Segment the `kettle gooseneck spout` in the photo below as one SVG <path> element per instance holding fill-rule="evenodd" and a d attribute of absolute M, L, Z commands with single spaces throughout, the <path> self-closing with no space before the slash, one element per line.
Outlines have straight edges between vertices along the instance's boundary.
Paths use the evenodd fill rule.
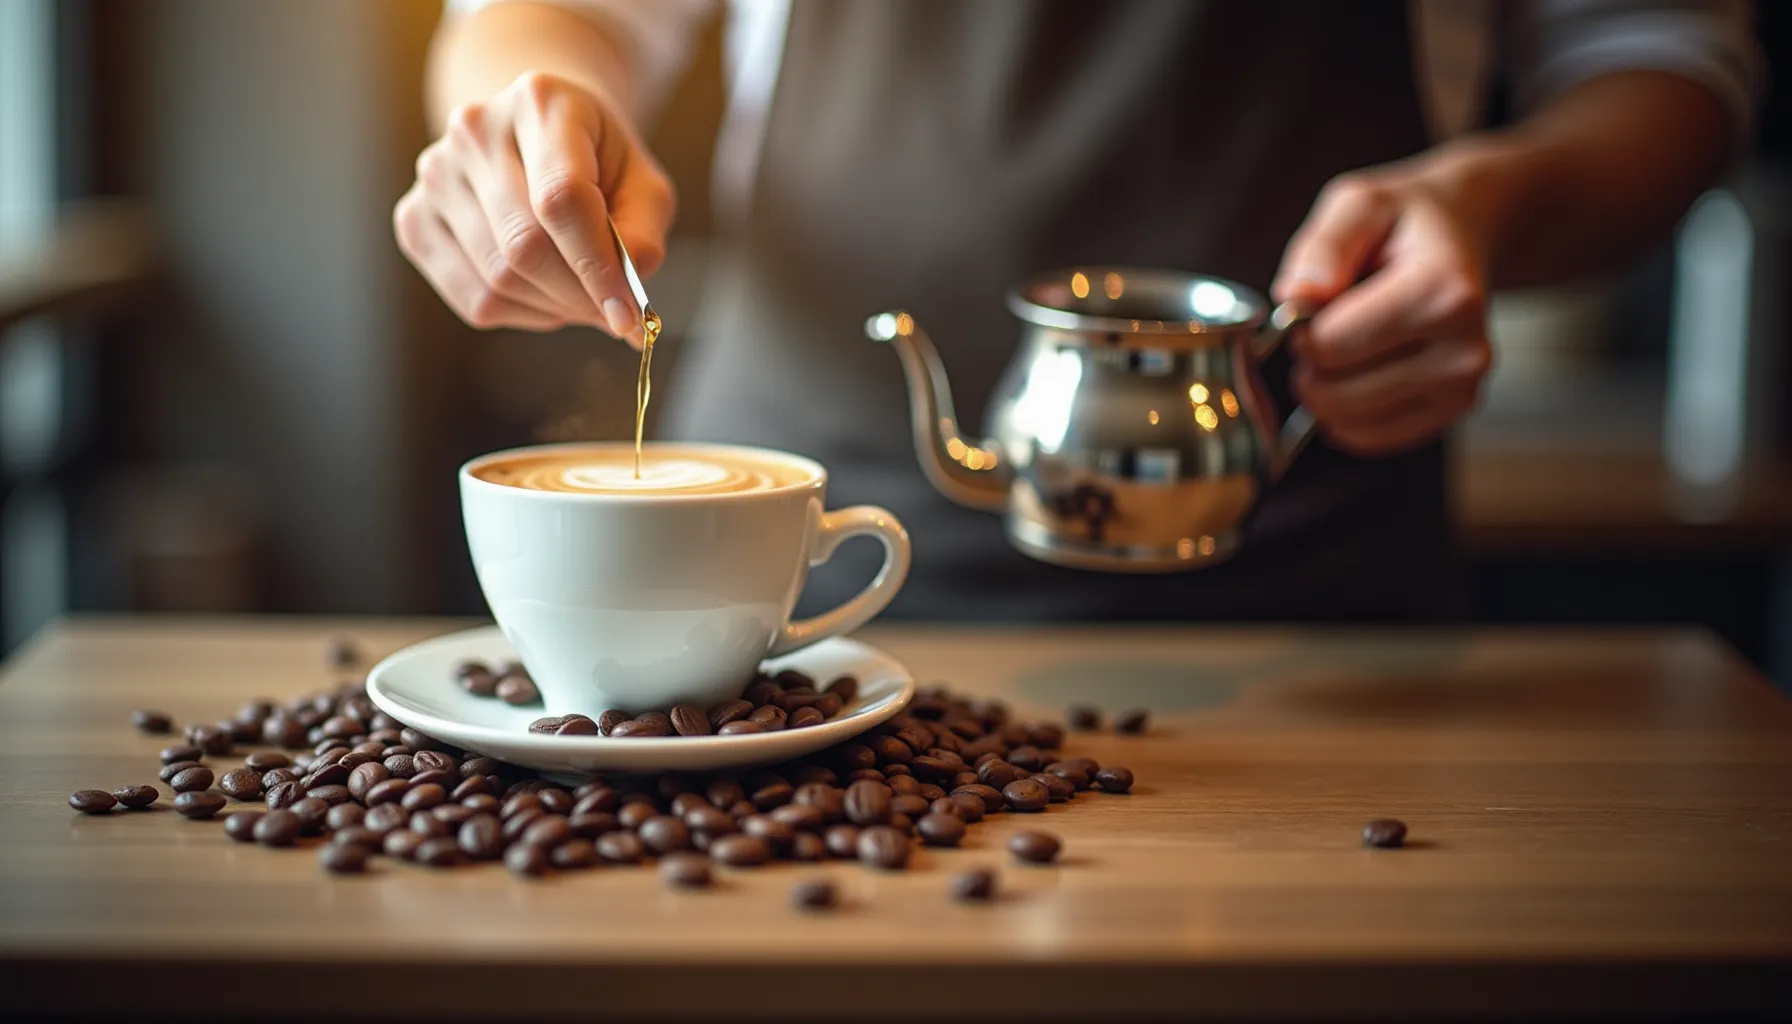
<path fill-rule="evenodd" d="M 930 339 L 906 311 L 895 310 L 869 317 L 864 329 L 871 340 L 891 343 L 897 350 L 908 386 L 913 434 L 919 463 L 933 485 L 946 497 L 968 508 L 986 511 L 1004 510 L 1007 501 L 1009 469 L 1001 454 L 992 447 L 970 444 L 960 436 L 945 370 Z"/>

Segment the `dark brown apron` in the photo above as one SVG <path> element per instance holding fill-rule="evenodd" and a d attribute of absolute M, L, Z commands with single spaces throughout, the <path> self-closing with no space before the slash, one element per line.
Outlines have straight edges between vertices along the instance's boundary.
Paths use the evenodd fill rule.
<path fill-rule="evenodd" d="M 795 0 L 757 180 L 736 262 L 718 274 L 667 407 L 666 436 L 765 445 L 812 455 L 831 469 L 830 504 L 881 503 L 907 523 L 914 543 L 914 571 L 891 616 L 943 620 L 1189 619 L 1436 620 L 1454 606 L 1440 445 L 1388 460 L 1363 461 L 1314 444 L 1261 500 L 1237 557 L 1215 568 L 1166 576 L 1100 574 L 1036 563 L 1008 547 L 997 517 L 954 507 L 925 483 L 911 445 L 904 385 L 894 351 L 863 338 L 865 316 L 895 306 L 910 308 L 939 344 L 968 434 L 978 435 L 984 406 L 1020 335 L 1002 300 L 1009 284 L 1043 270 L 1077 264 L 1149 265 L 1219 274 L 1264 289 L 1318 189 L 1336 173 L 1409 155 L 1424 146 L 1403 0 L 1346 3 L 1038 0 Z M 858 541 L 810 579 L 803 608 L 830 606 L 863 585 L 880 552 Z"/>

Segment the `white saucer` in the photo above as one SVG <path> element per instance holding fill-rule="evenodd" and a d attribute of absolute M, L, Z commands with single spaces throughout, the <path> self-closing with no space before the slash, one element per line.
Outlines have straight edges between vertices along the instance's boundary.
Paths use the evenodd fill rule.
<path fill-rule="evenodd" d="M 514 651 L 496 626 L 486 626 L 421 642 L 389 656 L 372 669 L 365 684 L 370 698 L 386 715 L 441 741 L 521 767 L 562 774 L 678 770 L 698 771 L 768 764 L 797 757 L 844 741 L 898 714 L 914 698 L 915 684 L 907 670 L 892 657 L 864 643 L 836 637 L 766 663 L 768 672 L 796 669 L 824 683 L 850 673 L 859 680 L 858 697 L 833 718 L 813 727 L 768 733 L 726 736 L 612 739 L 600 737 L 529 734 L 527 725 L 546 714 L 540 705 L 513 707 L 493 698 L 474 697 L 460 689 L 453 676 L 456 665 L 471 658 L 494 665 L 515 658 Z"/>

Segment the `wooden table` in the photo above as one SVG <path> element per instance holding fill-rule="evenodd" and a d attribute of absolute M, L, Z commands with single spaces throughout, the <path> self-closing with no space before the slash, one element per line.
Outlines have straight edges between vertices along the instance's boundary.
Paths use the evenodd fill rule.
<path fill-rule="evenodd" d="M 325 878 L 311 855 L 234 845 L 216 826 L 157 813 L 78 817 L 63 802 L 72 789 L 153 780 L 158 739 L 133 734 L 130 709 L 161 705 L 182 720 L 222 718 L 250 695 L 293 696 L 332 678 L 321 662 L 324 638 L 346 627 L 381 652 L 454 623 L 91 620 L 57 627 L 13 660 L 0 683 L 0 977 L 7 1007 L 257 1017 L 329 1011 L 396 1012 L 439 1020 L 460 1015 L 694 1016 L 740 1006 L 770 1020 L 999 1015 L 1104 1019 L 1153 1015 L 1350 1012 L 1362 1015 L 1792 1009 L 1792 704 L 1710 637 L 1694 632 L 1487 632 L 1383 635 L 1239 630 L 871 630 L 919 674 L 1049 714 L 1080 698 L 1156 711 L 1148 737 L 1076 736 L 1072 749 L 1137 771 L 1133 796 L 1087 794 L 1042 816 L 1005 815 L 974 828 L 964 850 L 921 852 L 910 872 L 881 875 L 848 863 L 729 872 L 716 892 L 670 893 L 645 869 L 605 869 L 528 884 L 489 867 L 439 873 L 384 861 L 366 878 Z M 1062 865 L 1043 869 L 1010 866 L 1001 841 L 1019 825 L 1047 826 L 1067 841 Z M 965 864 L 999 864 L 1006 897 L 994 906 L 954 906 L 944 894 L 950 873 Z M 819 873 L 839 880 L 849 905 L 829 917 L 798 916 L 785 903 L 792 882 Z M 1363 850 L 1358 829 L 1380 815 L 1406 819 L 1414 840 L 1401 851 Z"/>

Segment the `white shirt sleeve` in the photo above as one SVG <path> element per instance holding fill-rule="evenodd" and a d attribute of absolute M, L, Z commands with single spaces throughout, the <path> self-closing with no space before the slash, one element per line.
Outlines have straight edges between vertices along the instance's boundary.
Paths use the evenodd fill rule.
<path fill-rule="evenodd" d="M 1604 74 L 1629 70 L 1659 70 L 1681 75 L 1712 88 L 1728 109 L 1740 140 L 1751 138 L 1765 79 L 1764 63 L 1753 33 L 1752 4 L 1747 0 L 1518 0 L 1495 5 L 1503 22 L 1497 27 L 1518 109 L 1529 110 L 1579 83 Z"/>
<path fill-rule="evenodd" d="M 548 0 L 601 24 L 635 60 L 632 70 L 638 95 L 636 117 L 646 117 L 657 111 L 670 94 L 691 60 L 700 25 L 717 10 L 717 0 Z M 463 16 L 500 0 L 446 0 L 444 17 Z"/>

